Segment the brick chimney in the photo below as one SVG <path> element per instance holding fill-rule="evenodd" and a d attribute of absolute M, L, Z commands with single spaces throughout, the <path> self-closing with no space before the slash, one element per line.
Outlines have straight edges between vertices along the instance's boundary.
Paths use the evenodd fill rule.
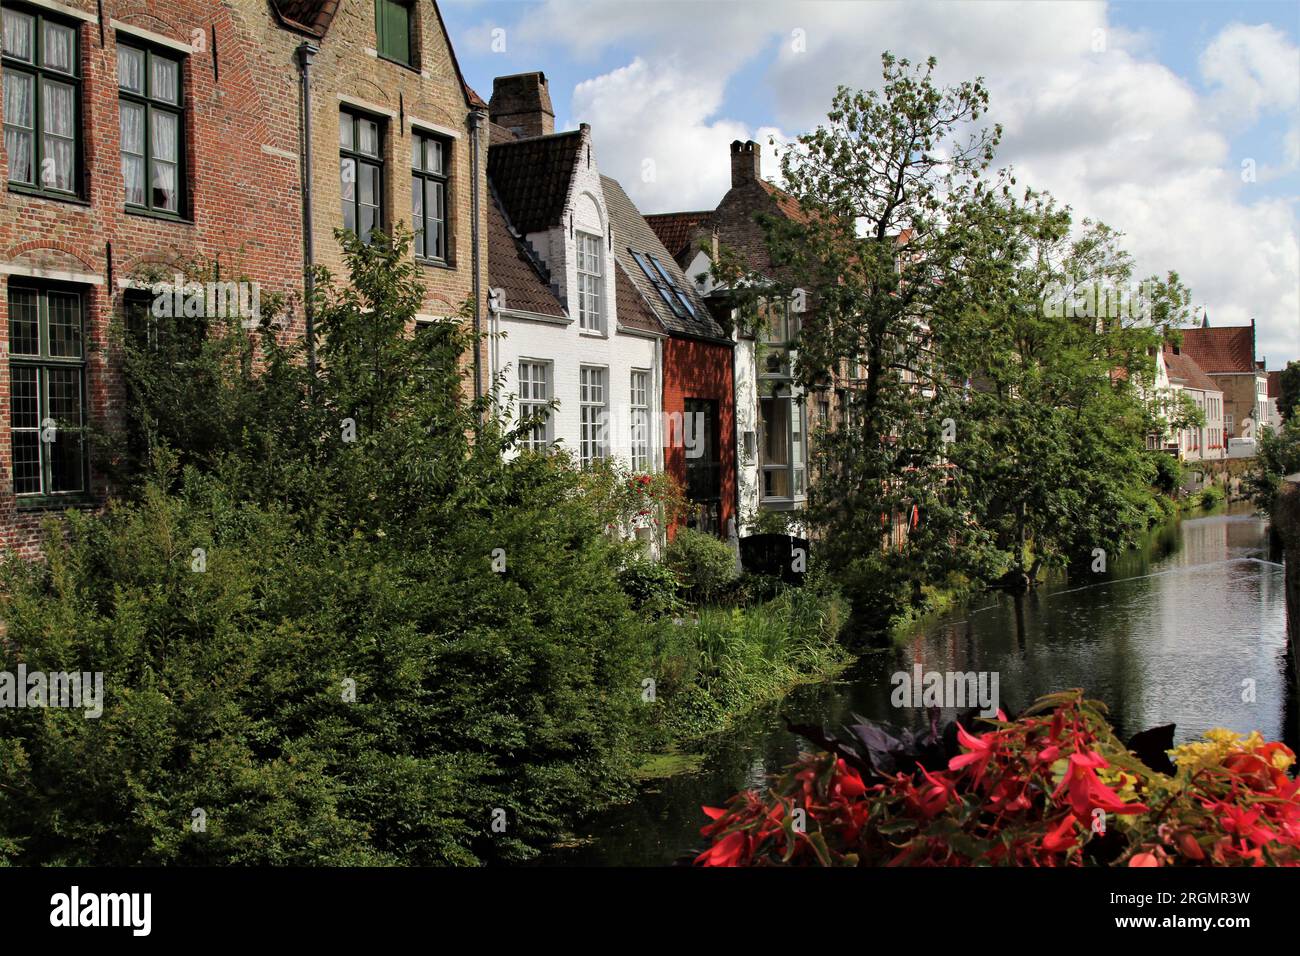
<path fill-rule="evenodd" d="M 761 179 L 761 151 L 759 145 L 751 140 L 743 143 L 738 140 L 732 142 L 730 146 L 731 154 L 731 183 L 733 188 L 740 186 L 749 181 L 756 181 Z"/>
<path fill-rule="evenodd" d="M 494 78 L 489 110 L 490 120 L 529 138 L 554 133 L 554 114 L 545 74 L 539 71 Z"/>

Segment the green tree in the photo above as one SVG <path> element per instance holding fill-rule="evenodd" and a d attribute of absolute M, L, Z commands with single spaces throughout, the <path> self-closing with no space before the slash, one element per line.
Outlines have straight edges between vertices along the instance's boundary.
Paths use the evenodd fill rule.
<path fill-rule="evenodd" d="M 573 469 L 559 458 L 513 453 L 518 435 L 496 415 L 498 393 L 470 401 L 462 358 L 477 343 L 463 321 L 413 328 L 421 290 L 404 236 L 366 246 L 344 236 L 349 283 L 319 276 L 320 372 L 313 381 L 295 346 L 278 346 L 274 329 L 211 328 L 205 346 L 180 363 L 142 343 L 128 360 L 151 470 L 102 516 L 74 516 L 47 536 L 44 562 L 6 562 L 0 609 L 6 626 L 0 668 L 103 671 L 106 701 L 100 720 L 70 710 L 0 709 L 0 855 L 19 863 L 441 864 L 523 859 L 562 834 L 573 818 L 626 792 L 630 760 L 642 730 L 640 691 L 647 665 L 615 574 L 621 556 Z M 206 403 L 239 412 L 233 423 L 198 407 Z"/>
<path fill-rule="evenodd" d="M 1278 397 L 1278 410 L 1283 421 L 1290 419 L 1295 413 L 1296 408 L 1300 405 L 1300 361 L 1293 360 L 1280 372 L 1280 393 Z"/>

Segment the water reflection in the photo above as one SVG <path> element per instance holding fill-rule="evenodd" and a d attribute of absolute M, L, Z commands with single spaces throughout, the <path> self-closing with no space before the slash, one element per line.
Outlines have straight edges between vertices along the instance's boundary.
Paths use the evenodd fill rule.
<path fill-rule="evenodd" d="M 1285 598 L 1282 567 L 1268 561 L 1267 523 L 1248 514 L 1228 514 L 1182 521 L 1154 533 L 1142 548 L 1114 561 L 1108 573 L 1054 585 L 1023 597 L 997 596 L 928 624 L 913 642 L 868 654 L 838 682 L 800 688 L 779 705 L 759 710 L 732 732 L 708 742 L 702 772 L 655 782 L 637 801 L 593 820 L 587 830 L 591 844 L 556 852 L 542 862 L 606 865 L 655 865 L 671 862 L 699 841 L 700 803 L 717 804 L 739 789 L 761 785 L 765 776 L 793 759 L 802 742 L 784 730 L 783 713 L 801 721 L 838 725 L 856 713 L 901 725 L 922 726 L 925 713 L 891 707 L 891 674 L 921 665 L 924 671 L 998 671 L 1003 707 L 1013 713 L 1045 692 L 1078 686 L 1107 704 L 1122 736 L 1162 723 L 1177 723 L 1177 740 L 1186 740 L 1218 725 L 1242 732 L 1255 729 L 1296 746 L 1298 717 L 1286 646 Z"/>

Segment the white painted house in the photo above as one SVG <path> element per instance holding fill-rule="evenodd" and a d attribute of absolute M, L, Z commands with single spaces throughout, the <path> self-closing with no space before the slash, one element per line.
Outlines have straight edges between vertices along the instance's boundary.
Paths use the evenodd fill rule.
<path fill-rule="evenodd" d="M 627 278 L 620 273 L 614 251 L 615 239 L 588 127 L 556 134 L 544 75 L 533 73 L 496 79 L 490 109 L 492 119 L 488 169 L 491 204 L 488 233 L 490 305 L 490 331 L 494 332 L 489 371 L 504 380 L 504 392 L 517 397 L 516 419 L 521 420 L 554 400 L 559 403 L 528 442 L 533 448 L 562 447 L 583 464 L 614 457 L 638 472 L 662 469 L 661 417 L 663 330 L 642 310 L 618 306 L 627 296 Z"/>

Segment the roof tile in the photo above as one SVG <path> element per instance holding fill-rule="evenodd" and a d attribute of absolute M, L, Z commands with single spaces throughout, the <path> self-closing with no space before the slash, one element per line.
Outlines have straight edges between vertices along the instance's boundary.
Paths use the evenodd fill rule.
<path fill-rule="evenodd" d="M 1254 325 L 1186 329 L 1182 331 L 1182 352 L 1191 356 L 1204 371 L 1210 374 L 1255 372 L 1256 368 L 1254 356 Z"/>

